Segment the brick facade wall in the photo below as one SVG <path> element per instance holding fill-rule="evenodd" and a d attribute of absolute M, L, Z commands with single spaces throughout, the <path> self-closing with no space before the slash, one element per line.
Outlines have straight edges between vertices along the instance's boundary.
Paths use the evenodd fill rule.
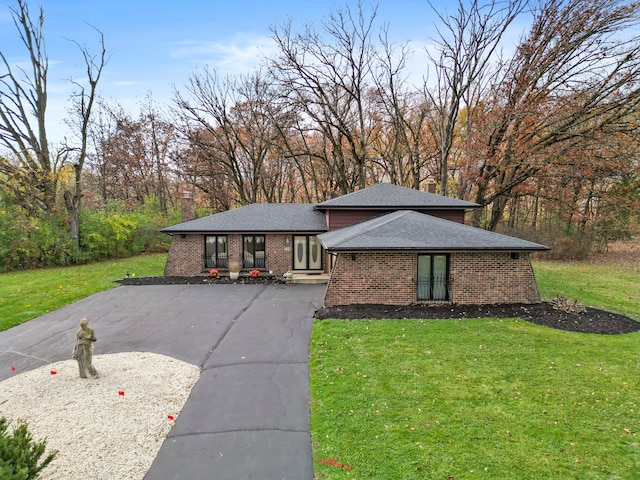
<path fill-rule="evenodd" d="M 172 236 L 170 249 L 164 271 L 164 276 L 190 276 L 203 274 L 204 266 L 204 239 L 203 235 L 186 235 L 184 236 L 177 234 Z"/>
<path fill-rule="evenodd" d="M 181 234 L 174 234 L 172 238 L 170 250 L 164 272 L 164 276 L 192 276 L 204 274 L 204 261 L 205 235 L 193 235 L 187 234 L 184 239 Z M 274 275 L 280 275 L 292 268 L 293 252 L 293 240 L 292 235 L 286 234 L 265 234 L 266 260 L 265 272 L 272 271 Z M 227 237 L 229 253 L 229 261 L 238 261 L 242 267 L 243 239 L 243 234 L 229 234 Z M 328 263 L 325 255 L 323 266 L 326 270 Z M 288 237 L 289 245 L 285 245 Z"/>
<path fill-rule="evenodd" d="M 270 234 L 265 237 L 266 247 L 266 270 L 271 271 L 276 275 L 281 275 L 291 268 L 292 258 L 292 240 L 291 235 L 281 234 Z M 286 238 L 289 238 L 289 246 L 285 245 Z M 243 241 L 241 237 L 239 241 Z"/>
<path fill-rule="evenodd" d="M 519 253 L 517 260 L 512 258 L 509 252 L 464 252 L 451 254 L 450 258 L 451 300 L 456 303 L 463 304 L 520 303 L 537 303 L 541 301 L 530 259 L 529 253 Z"/>
<path fill-rule="evenodd" d="M 404 305 L 416 303 L 417 278 L 417 253 L 357 253 L 353 261 L 350 253 L 338 253 L 324 298 L 325 306 L 372 303 L 377 304 Z M 539 303 L 540 298 L 528 253 L 520 253 L 517 259 L 511 258 L 511 253 L 495 252 L 463 252 L 449 254 L 449 262 L 450 302 L 462 304 L 521 303 Z"/>
<path fill-rule="evenodd" d="M 416 295 L 415 280 L 417 266 L 415 254 L 399 253 L 355 253 L 355 260 L 352 260 L 352 253 L 338 253 L 332 271 L 325 295 L 324 302 L 325 306 L 368 303 L 373 304 L 386 304 L 397 305 L 414 303 Z"/>

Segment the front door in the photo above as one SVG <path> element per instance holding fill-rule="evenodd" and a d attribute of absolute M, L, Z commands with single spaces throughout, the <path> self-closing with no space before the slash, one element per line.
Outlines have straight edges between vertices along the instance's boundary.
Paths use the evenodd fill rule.
<path fill-rule="evenodd" d="M 322 251 L 320 243 L 316 236 L 294 236 L 294 255 L 293 266 L 294 270 L 322 270 Z"/>
<path fill-rule="evenodd" d="M 448 259 L 447 255 L 418 255 L 418 268 L 417 297 L 418 301 L 443 301 L 448 300 Z"/>

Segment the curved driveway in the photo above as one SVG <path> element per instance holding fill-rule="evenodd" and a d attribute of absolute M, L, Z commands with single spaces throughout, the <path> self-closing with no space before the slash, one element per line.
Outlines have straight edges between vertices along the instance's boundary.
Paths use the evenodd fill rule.
<path fill-rule="evenodd" d="M 142 351 L 163 354 L 200 366 L 203 371 L 180 415 L 144 480 L 203 479 L 281 479 L 304 480 L 313 478 L 309 424 L 309 392 L 308 349 L 314 311 L 322 305 L 324 285 L 269 286 L 259 285 L 172 285 L 168 286 L 122 286 L 93 296 L 0 333 L 0 365 L 16 366 L 15 374 L 50 363 L 70 358 L 80 317 L 88 316 L 98 339 L 94 354 Z"/>

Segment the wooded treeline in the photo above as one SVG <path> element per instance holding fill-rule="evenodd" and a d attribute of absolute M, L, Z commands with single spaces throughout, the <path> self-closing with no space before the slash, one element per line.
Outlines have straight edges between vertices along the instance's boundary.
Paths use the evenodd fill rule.
<path fill-rule="evenodd" d="M 150 230 L 165 217 L 166 224 L 176 223 L 179 198 L 185 189 L 194 193 L 203 215 L 254 202 L 319 202 L 381 181 L 426 190 L 428 184 L 436 184 L 437 192 L 483 205 L 468 218 L 471 224 L 550 244 L 558 256 L 578 257 L 618 239 L 631 238 L 638 229 L 640 198 L 639 148 L 640 52 L 637 33 L 640 3 L 618 0 L 511 0 L 486 2 L 460 1 L 455 11 L 434 13 L 438 33 L 422 72 L 409 71 L 410 45 L 392 43 L 384 26 L 380 29 L 375 7 L 344 7 L 317 23 L 301 27 L 290 23 L 271 27 L 277 53 L 263 59 L 261 69 L 240 76 L 222 77 L 212 68 L 203 68 L 176 90 L 172 105 L 159 106 L 150 95 L 135 114 L 112 102 L 99 101 L 92 110 L 93 90 L 80 90 L 76 125 L 81 148 L 66 145 L 53 155 L 54 166 L 28 163 L 39 156 L 46 139 L 22 141 L 10 127 L 21 89 L 38 87 L 38 82 L 20 83 L 2 56 L 8 75 L 0 76 L 0 137 L 8 150 L 0 160 L 1 201 L 12 214 L 63 227 L 74 212 L 68 198 L 82 199 L 83 215 L 109 219 L 109 212 L 155 219 L 144 222 Z M 63 256 L 66 262 L 81 258 L 95 232 L 80 217 L 79 244 Z M 81 49 L 87 63 L 88 85 L 95 87 L 106 61 L 101 37 L 102 55 L 94 56 Z M 514 47 L 505 42 L 521 25 L 526 25 Z M 135 221 L 126 228 L 135 238 Z M 70 195 L 79 184 L 83 194 Z"/>

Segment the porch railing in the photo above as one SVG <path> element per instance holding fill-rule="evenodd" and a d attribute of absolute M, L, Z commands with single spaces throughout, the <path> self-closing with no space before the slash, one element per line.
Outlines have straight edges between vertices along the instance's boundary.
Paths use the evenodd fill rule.
<path fill-rule="evenodd" d="M 428 275 L 418 275 L 417 298 L 420 301 L 447 301 L 449 298 L 449 284 L 447 275 L 436 275 L 432 276 Z"/>
<path fill-rule="evenodd" d="M 228 259 L 226 254 L 220 254 L 216 259 L 216 255 L 205 255 L 205 268 L 208 269 L 216 268 L 217 269 L 228 269 Z"/>

